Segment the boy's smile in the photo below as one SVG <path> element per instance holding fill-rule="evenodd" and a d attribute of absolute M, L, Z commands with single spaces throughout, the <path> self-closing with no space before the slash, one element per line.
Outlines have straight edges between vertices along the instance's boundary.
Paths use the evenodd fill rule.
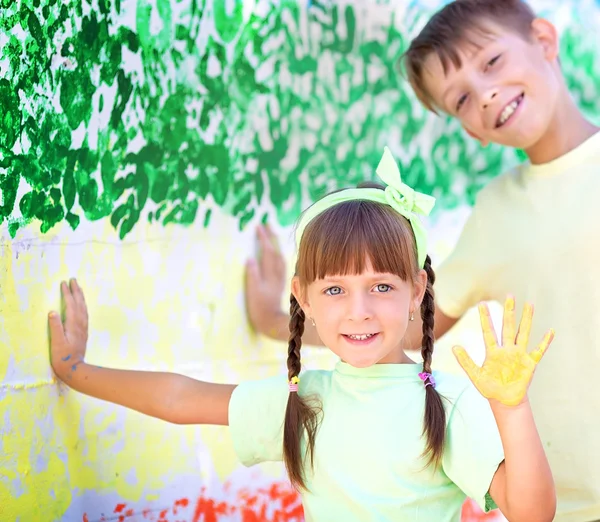
<path fill-rule="evenodd" d="M 548 22 L 539 19 L 534 21 L 530 39 L 491 23 L 486 23 L 485 32 L 474 32 L 458 50 L 460 63 L 447 62 L 445 69 L 437 55 L 432 54 L 426 59 L 423 80 L 437 107 L 460 120 L 466 131 L 484 144 L 492 142 L 512 147 L 526 149 L 531 148 L 542 139 L 550 126 L 556 108 L 559 77 L 559 70 L 557 58 L 558 44 L 554 28 Z"/>

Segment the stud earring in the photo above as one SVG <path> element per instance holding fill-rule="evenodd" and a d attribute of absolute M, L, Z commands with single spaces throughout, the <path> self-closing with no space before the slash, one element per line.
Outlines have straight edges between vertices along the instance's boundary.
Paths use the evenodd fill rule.
<path fill-rule="evenodd" d="M 414 312 L 411 311 L 410 317 L 410 321 L 414 321 Z"/>

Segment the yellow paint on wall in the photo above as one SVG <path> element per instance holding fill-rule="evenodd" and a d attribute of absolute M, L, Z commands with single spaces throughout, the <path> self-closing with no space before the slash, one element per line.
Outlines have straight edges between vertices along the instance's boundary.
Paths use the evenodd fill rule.
<path fill-rule="evenodd" d="M 77 394 L 55 380 L 49 367 L 46 322 L 47 311 L 59 306 L 59 281 L 76 275 L 85 290 L 90 313 L 89 361 L 99 365 L 174 371 L 209 380 L 234 382 L 284 371 L 285 346 L 264 341 L 248 330 L 243 307 L 243 266 L 254 237 L 252 230 L 242 241 L 235 221 L 215 212 L 211 229 L 142 226 L 124 243 L 119 242 L 109 224 L 85 224 L 75 233 L 62 226 L 45 237 L 1 243 L 0 374 L 1 378 L 0 419 L 4 419 L 0 460 L 0 501 L 3 522 L 60 520 L 76 497 L 88 491 L 114 493 L 126 501 L 149 501 L 180 474 L 214 474 L 224 481 L 238 465 L 225 428 L 175 426 Z M 211 469 L 201 468 L 196 453 L 201 446 L 211 463 Z"/>

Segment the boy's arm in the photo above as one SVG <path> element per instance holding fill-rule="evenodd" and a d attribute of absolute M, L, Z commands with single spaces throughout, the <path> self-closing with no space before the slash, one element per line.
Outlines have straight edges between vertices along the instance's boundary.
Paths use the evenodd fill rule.
<path fill-rule="evenodd" d="M 422 328 L 423 323 L 420 314 L 414 314 L 414 321 L 409 322 L 407 331 L 404 338 L 404 346 L 405 350 L 417 351 L 421 350 L 423 333 Z M 453 318 L 444 314 L 444 312 L 436 305 L 434 319 L 434 338 L 439 339 L 445 334 L 457 323 L 460 318 Z"/>
<path fill-rule="evenodd" d="M 49 323 L 51 339 L 51 362 L 56 375 L 73 389 L 90 396 L 120 405 L 163 420 L 177 424 L 207 424 L 228 425 L 229 402 L 235 386 L 202 382 L 174 373 L 108 369 L 89 365 L 84 362 L 88 332 L 88 315 L 83 293 L 74 279 L 69 285 L 62 283 L 62 292 L 65 305 L 65 319 L 64 326 L 58 313 L 52 312 L 49 317 Z"/>
<path fill-rule="evenodd" d="M 278 245 L 276 235 L 266 226 L 258 226 L 257 231 L 260 252 L 258 258 L 249 260 L 246 267 L 245 298 L 249 322 L 256 331 L 273 339 L 286 342 L 289 338 L 289 313 L 281 309 L 281 302 L 286 283 L 286 277 L 285 262 Z M 302 339 L 304 343 L 319 346 L 323 344 L 316 330 L 309 321 L 306 321 L 304 333 Z"/>

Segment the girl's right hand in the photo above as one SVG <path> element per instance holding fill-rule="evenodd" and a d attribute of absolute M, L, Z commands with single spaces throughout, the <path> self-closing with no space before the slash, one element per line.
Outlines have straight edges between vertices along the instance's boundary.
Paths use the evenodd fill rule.
<path fill-rule="evenodd" d="M 68 378 L 80 363 L 84 362 L 88 332 L 88 313 L 83 293 L 76 280 L 72 279 L 69 285 L 65 282 L 61 282 L 61 291 L 65 307 L 65 320 L 63 325 L 60 314 L 54 311 L 49 314 L 50 346 L 50 352 L 51 364 L 57 376 L 62 380 Z"/>
<path fill-rule="evenodd" d="M 463 348 L 459 346 L 452 348 L 458 361 L 480 393 L 486 398 L 498 401 L 508 406 L 516 406 L 525 400 L 528 388 L 537 365 L 541 360 L 554 337 L 554 330 L 549 330 L 533 352 L 527 351 L 533 315 L 533 305 L 525 303 L 523 316 L 518 329 L 516 331 L 515 300 L 510 295 L 505 302 L 501 345 L 499 345 L 487 305 L 482 303 L 479 307 L 481 323 L 486 351 L 485 360 L 481 367 L 477 366 Z"/>

